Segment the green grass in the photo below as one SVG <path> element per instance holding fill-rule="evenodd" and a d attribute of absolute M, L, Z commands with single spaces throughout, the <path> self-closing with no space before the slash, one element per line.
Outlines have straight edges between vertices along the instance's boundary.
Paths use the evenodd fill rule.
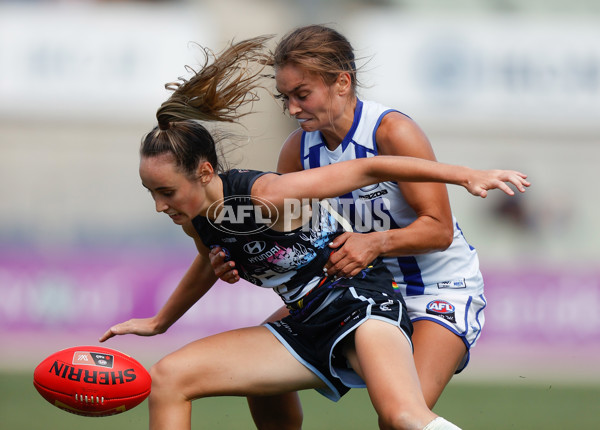
<path fill-rule="evenodd" d="M 486 430 L 503 429 L 531 429 L 558 430 L 582 428 L 599 428 L 600 386 L 545 386 L 522 384 L 509 385 L 462 383 L 453 380 L 438 403 L 435 412 L 451 420 L 464 429 L 482 429 Z M 90 418 L 75 416 L 57 409 L 45 401 L 33 387 L 31 373 L 0 373 L 0 429 L 5 430 L 96 430 L 117 429 L 130 430 L 147 429 L 147 407 L 146 402 L 132 410 L 117 416 L 101 418 Z M 369 401 L 366 390 L 353 390 L 338 403 L 331 402 L 311 391 L 301 393 L 305 413 L 304 430 L 363 429 L 377 429 L 377 420 Z M 193 430 L 204 429 L 246 430 L 254 428 L 244 398 L 214 398 L 195 401 L 193 413 Z"/>

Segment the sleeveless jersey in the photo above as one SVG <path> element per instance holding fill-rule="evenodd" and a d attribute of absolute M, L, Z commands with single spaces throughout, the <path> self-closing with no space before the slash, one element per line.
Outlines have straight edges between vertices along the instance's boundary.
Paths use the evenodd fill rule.
<path fill-rule="evenodd" d="M 284 233 L 269 229 L 269 219 L 255 210 L 250 198 L 250 191 L 255 180 L 264 174 L 263 172 L 234 169 L 220 176 L 223 182 L 224 206 L 216 220 L 212 221 L 202 216 L 195 217 L 192 222 L 202 241 L 207 247 L 220 246 L 226 254 L 226 259 L 235 261 L 240 277 L 257 286 L 274 289 L 287 304 L 295 302 L 304 297 L 323 280 L 323 267 L 332 251 L 328 246 L 329 242 L 342 231 L 331 214 L 322 207 L 318 207 L 318 215 L 311 218 L 308 224 L 293 231 Z"/>
<path fill-rule="evenodd" d="M 462 294 L 476 295 L 483 293 L 483 282 L 466 282 L 467 279 L 481 279 L 477 252 L 466 241 L 455 218 L 453 216 L 454 234 L 453 242 L 448 249 L 415 256 L 387 257 L 384 261 L 392 273 L 401 292 L 405 297 L 426 294 L 439 294 L 441 290 L 448 292 L 452 289 L 460 289 Z M 313 168 L 352 159 L 372 157 L 378 154 L 376 132 L 384 116 L 393 110 L 374 102 L 358 100 L 352 126 L 340 145 L 333 151 L 329 150 L 320 131 L 310 132 L 303 132 L 301 139 L 301 158 L 304 169 Z M 396 182 L 385 182 L 356 190 L 338 198 L 338 209 L 351 224 L 355 232 L 367 232 L 375 229 L 402 228 L 413 222 L 417 217 L 414 211 L 406 202 Z"/>

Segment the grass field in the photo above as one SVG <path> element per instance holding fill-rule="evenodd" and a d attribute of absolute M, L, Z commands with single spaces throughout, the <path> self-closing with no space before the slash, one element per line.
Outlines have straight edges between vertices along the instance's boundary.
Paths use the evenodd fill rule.
<path fill-rule="evenodd" d="M 435 411 L 453 421 L 464 429 L 524 429 L 560 430 L 586 428 L 599 428 L 600 416 L 600 386 L 545 386 L 522 384 L 513 385 L 460 383 L 453 381 L 446 390 Z M 145 402 L 136 408 L 118 416 L 99 418 L 79 417 L 62 411 L 50 405 L 37 393 L 32 384 L 32 375 L 28 373 L 0 373 L 0 429 L 5 430 L 104 430 L 108 429 L 138 430 L 147 429 L 147 406 Z M 377 429 L 377 420 L 369 401 L 366 390 L 353 390 L 338 403 L 331 402 L 311 391 L 301 392 L 305 413 L 305 430 L 361 429 Z M 244 430 L 254 428 L 244 398 L 215 398 L 197 401 L 194 405 L 193 418 L 193 429 L 228 430 Z"/>

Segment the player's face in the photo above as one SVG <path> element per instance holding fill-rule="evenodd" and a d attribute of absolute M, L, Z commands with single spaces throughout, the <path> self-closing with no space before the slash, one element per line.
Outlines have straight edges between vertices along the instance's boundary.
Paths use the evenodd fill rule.
<path fill-rule="evenodd" d="M 156 211 L 165 213 L 177 224 L 181 225 L 190 221 L 200 213 L 206 205 L 206 193 L 200 181 L 191 180 L 178 169 L 171 154 L 163 154 L 158 156 L 148 157 L 141 157 L 139 171 L 143 186 L 147 188 L 155 202 Z"/>
<path fill-rule="evenodd" d="M 326 130 L 332 127 L 336 120 L 343 112 L 343 100 L 337 98 L 334 93 L 333 86 L 328 86 L 318 74 L 307 71 L 295 64 L 288 64 L 276 70 L 275 78 L 277 90 L 280 94 L 289 113 L 297 119 L 301 128 L 306 131 Z"/>

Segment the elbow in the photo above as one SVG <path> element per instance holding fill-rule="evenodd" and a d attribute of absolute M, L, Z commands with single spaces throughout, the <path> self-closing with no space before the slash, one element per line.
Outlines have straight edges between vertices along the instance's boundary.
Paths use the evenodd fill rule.
<path fill-rule="evenodd" d="M 451 222 L 450 225 L 445 227 L 440 230 L 438 238 L 439 239 L 438 248 L 441 251 L 443 251 L 450 247 L 453 242 L 454 236 L 454 230 Z"/>
<path fill-rule="evenodd" d="M 446 228 L 438 228 L 430 229 L 426 236 L 422 236 L 418 246 L 418 253 L 442 252 L 449 248 L 453 242 L 454 237 L 453 230 L 449 230 Z"/>
<path fill-rule="evenodd" d="M 428 237 L 429 237 L 429 251 L 444 251 L 452 245 L 454 238 L 454 230 L 452 222 L 439 222 L 439 221 L 430 226 Z"/>
<path fill-rule="evenodd" d="M 440 238 L 439 251 L 444 251 L 449 248 L 453 241 L 453 235 L 451 234 L 449 235 L 444 235 L 444 236 Z"/>

